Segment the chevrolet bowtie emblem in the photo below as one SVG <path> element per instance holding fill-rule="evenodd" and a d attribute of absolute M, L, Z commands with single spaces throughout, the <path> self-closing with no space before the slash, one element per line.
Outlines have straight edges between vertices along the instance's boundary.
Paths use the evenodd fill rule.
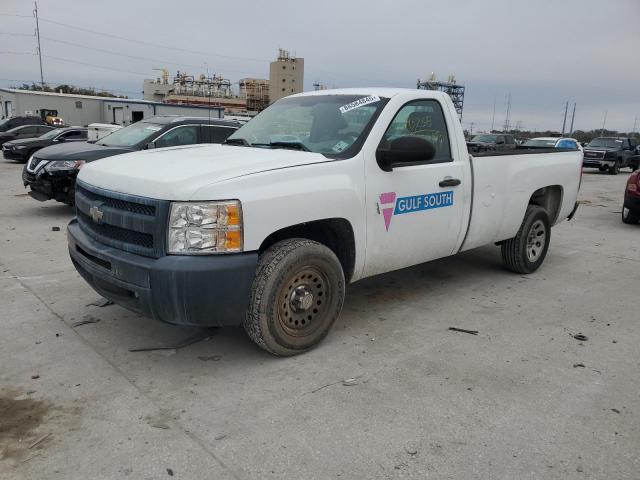
<path fill-rule="evenodd" d="M 89 214 L 92 219 L 95 223 L 101 223 L 102 218 L 103 216 L 103 212 L 96 206 L 92 206 L 89 211 Z"/>

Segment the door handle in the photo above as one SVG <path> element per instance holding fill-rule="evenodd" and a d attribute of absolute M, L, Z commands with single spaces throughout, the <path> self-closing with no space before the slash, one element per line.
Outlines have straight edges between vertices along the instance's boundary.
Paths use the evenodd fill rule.
<path fill-rule="evenodd" d="M 461 184 L 461 180 L 450 177 L 446 177 L 441 181 L 439 182 L 439 186 L 442 187 L 451 187 L 456 186 Z"/>

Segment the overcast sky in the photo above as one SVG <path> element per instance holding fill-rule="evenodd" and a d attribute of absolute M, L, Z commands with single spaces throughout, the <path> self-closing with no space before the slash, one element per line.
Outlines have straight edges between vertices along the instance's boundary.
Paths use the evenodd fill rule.
<path fill-rule="evenodd" d="M 495 127 L 500 127 L 505 120 L 506 94 L 511 93 L 511 120 L 526 129 L 561 129 L 565 102 L 577 103 L 575 129 L 600 128 L 607 110 L 606 127 L 630 132 L 636 115 L 640 113 L 640 0 L 425 0 L 405 1 L 325 0 L 313 3 L 300 0 L 246 0 L 242 2 L 191 0 L 184 2 L 149 0 L 39 0 L 39 8 L 45 81 L 51 84 L 64 83 L 119 91 L 131 97 L 141 97 L 142 80 L 159 75 L 151 69 L 167 67 L 172 74 L 179 69 L 194 74 L 206 71 L 220 73 L 234 82 L 245 76 L 268 77 L 268 62 L 276 57 L 279 46 L 305 58 L 305 89 L 309 90 L 317 80 L 331 87 L 368 86 L 391 86 L 415 88 L 417 78 L 427 78 L 432 71 L 443 80 L 451 73 L 467 87 L 463 123 L 466 129 L 474 122 L 474 131 L 490 129 L 495 99 Z M 25 0 L 1 0 L 0 5 L 0 86 L 17 85 L 16 80 L 39 81 L 38 56 L 15 54 L 36 52 L 31 3 Z"/>

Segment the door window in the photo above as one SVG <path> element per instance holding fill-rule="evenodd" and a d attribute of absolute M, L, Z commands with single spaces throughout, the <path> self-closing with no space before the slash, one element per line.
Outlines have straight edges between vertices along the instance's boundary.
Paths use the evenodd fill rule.
<path fill-rule="evenodd" d="M 427 163 L 440 163 L 452 161 L 448 133 L 442 109 L 439 103 L 435 100 L 421 100 L 407 104 L 400 109 L 390 124 L 382 139 L 381 148 L 389 148 L 397 140 L 404 137 L 418 137 L 428 141 L 435 147 L 435 156 Z"/>
<path fill-rule="evenodd" d="M 20 129 L 19 134 L 27 134 L 31 135 L 32 134 L 36 134 L 38 131 L 38 127 L 32 126 L 27 126 Z"/>
<path fill-rule="evenodd" d="M 198 143 L 198 135 L 199 125 L 184 125 L 170 130 L 158 138 L 155 142 L 157 148 L 185 145 L 189 145 Z"/>
<path fill-rule="evenodd" d="M 560 148 L 577 149 L 577 146 L 575 142 L 571 140 L 560 140 L 556 146 L 556 148 Z"/>
<path fill-rule="evenodd" d="M 218 144 L 224 142 L 235 130 L 234 128 L 222 127 L 218 126 L 202 125 L 202 143 L 214 143 Z"/>
<path fill-rule="evenodd" d="M 60 137 L 62 137 L 67 141 L 76 141 L 85 140 L 87 137 L 87 132 L 85 131 L 69 131 L 60 135 Z"/>

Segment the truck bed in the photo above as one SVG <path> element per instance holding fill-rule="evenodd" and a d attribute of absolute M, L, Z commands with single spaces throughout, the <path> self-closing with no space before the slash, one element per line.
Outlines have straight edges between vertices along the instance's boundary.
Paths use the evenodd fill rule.
<path fill-rule="evenodd" d="M 579 186 L 576 180 L 581 175 L 582 161 L 582 151 L 566 149 L 536 149 L 527 148 L 500 152 L 485 152 L 471 156 L 471 164 L 473 175 L 472 210 L 467 233 L 461 251 L 512 238 L 518 231 L 530 198 L 534 193 L 542 188 L 553 188 L 557 201 L 552 205 L 546 206 L 550 211 L 552 225 L 566 218 L 573 209 Z"/>

